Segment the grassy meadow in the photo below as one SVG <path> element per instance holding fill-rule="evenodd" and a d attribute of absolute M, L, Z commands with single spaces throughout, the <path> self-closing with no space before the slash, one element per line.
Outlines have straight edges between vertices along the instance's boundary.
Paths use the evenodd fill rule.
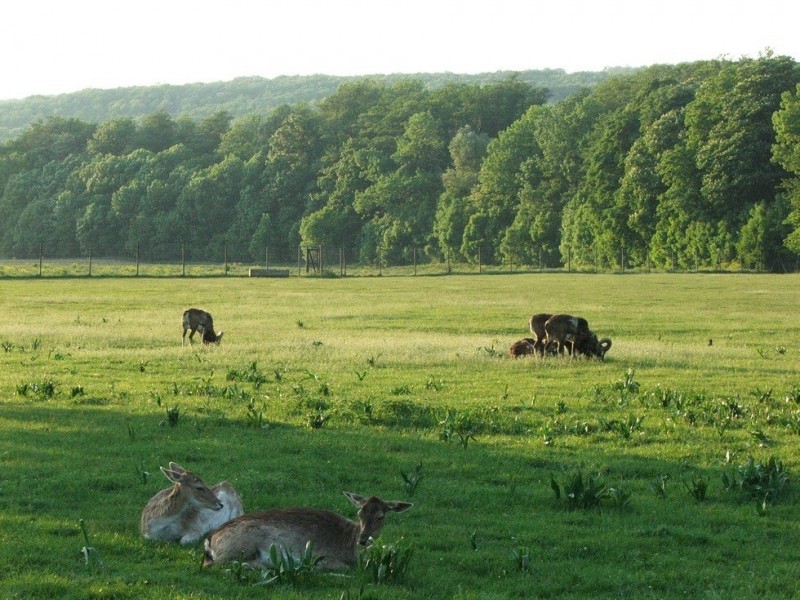
<path fill-rule="evenodd" d="M 329 598 L 333 599 L 680 598 L 796 598 L 800 568 L 800 276 L 717 274 L 653 275 L 497 274 L 408 277 L 246 279 L 242 277 L 0 279 L 0 462 L 0 598 Z M 202 547 L 145 541 L 139 536 L 139 514 L 149 498 L 169 484 L 158 469 L 175 460 L 212 484 L 226 478 L 237 488 L 248 511 L 283 506 L 315 506 L 356 517 L 343 491 L 413 502 L 412 510 L 388 517 L 374 554 L 404 558 L 381 572 L 359 569 L 344 574 L 290 573 L 273 583 L 236 565 L 201 570 Z M 566 312 L 586 317 L 597 335 L 614 340 L 605 362 L 554 358 L 508 358 L 509 344 L 528 335 L 527 320 L 534 312 Z M 181 346 L 181 312 L 192 305 L 210 310 L 224 337 L 220 346 Z"/>

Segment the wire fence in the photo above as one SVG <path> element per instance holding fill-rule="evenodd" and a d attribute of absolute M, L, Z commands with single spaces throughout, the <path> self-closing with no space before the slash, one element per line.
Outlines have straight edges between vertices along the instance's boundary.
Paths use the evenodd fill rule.
<path fill-rule="evenodd" d="M 602 268 L 598 265 L 573 265 L 569 257 L 566 264 L 549 264 L 540 257 L 535 263 L 515 263 L 511 261 L 484 261 L 480 249 L 473 261 L 431 258 L 419 249 L 411 248 L 392 253 L 393 260 L 379 250 L 366 260 L 356 248 L 329 246 L 265 247 L 263 260 L 259 262 L 229 254 L 227 245 L 222 246 L 217 260 L 195 257 L 190 245 L 178 243 L 151 248 L 137 247 L 130 256 L 96 256 L 90 249 L 85 255 L 72 258 L 51 257 L 42 245 L 37 257 L 22 259 L 0 256 L 0 278 L 69 277 L 198 277 L 228 276 L 237 277 L 350 277 L 551 272 L 587 273 L 700 272 L 765 272 L 762 264 L 747 269 L 741 263 L 727 268 L 705 265 L 696 260 L 693 267 L 681 268 L 672 263 L 669 268 L 654 268 L 647 259 L 641 265 L 626 265 L 624 260 L 612 267 Z M 793 270 L 784 266 L 777 272 L 799 272 L 800 264 L 795 263 Z"/>

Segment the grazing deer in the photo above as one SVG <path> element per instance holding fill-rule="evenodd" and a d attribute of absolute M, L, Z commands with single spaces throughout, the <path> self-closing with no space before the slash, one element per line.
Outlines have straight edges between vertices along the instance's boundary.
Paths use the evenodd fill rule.
<path fill-rule="evenodd" d="M 562 355 L 566 347 L 571 355 L 577 341 L 584 337 L 588 337 L 592 335 L 587 320 L 583 318 L 564 314 L 559 314 L 551 316 L 545 323 L 544 328 L 546 335 L 546 350 L 552 350 Z M 569 346 L 565 345 L 569 342 Z"/>
<path fill-rule="evenodd" d="M 565 314 L 553 315 L 544 325 L 547 338 L 545 351 L 562 354 L 565 347 L 572 356 L 583 355 L 589 357 L 597 357 L 602 360 L 612 344 L 611 339 L 606 337 L 598 340 L 597 336 L 590 330 L 586 319 Z"/>
<path fill-rule="evenodd" d="M 199 477 L 173 462 L 169 462 L 169 469 L 161 468 L 165 476 L 174 483 L 172 487 L 161 491 L 151 498 L 144 509 L 141 518 L 141 531 L 144 538 L 165 541 L 179 541 L 183 544 L 191 544 L 201 539 L 204 535 L 243 513 L 242 503 L 236 491 L 228 482 L 222 482 L 212 488 L 208 487 Z"/>
<path fill-rule="evenodd" d="M 191 345 L 193 342 L 193 337 L 196 331 L 200 331 L 203 343 L 206 344 L 214 343 L 219 344 L 223 336 L 223 332 L 215 333 L 214 328 L 213 319 L 210 313 L 196 308 L 189 308 L 183 314 L 182 322 L 183 328 L 183 336 L 182 345 L 185 345 L 187 331 L 190 331 L 189 340 Z"/>
<path fill-rule="evenodd" d="M 227 523 L 212 533 L 205 541 L 205 555 L 204 566 L 237 560 L 248 563 L 252 566 L 261 565 L 271 567 L 269 552 L 272 545 L 280 552 L 299 558 L 309 541 L 316 556 L 323 557 L 318 566 L 324 569 L 339 569 L 353 566 L 357 559 L 357 548 L 367 546 L 373 538 L 377 537 L 384 524 L 385 515 L 389 512 L 402 512 L 412 507 L 411 503 L 395 501 L 386 502 L 375 496 L 365 498 L 356 494 L 345 492 L 345 496 L 359 509 L 358 514 L 359 522 L 353 522 L 331 511 L 307 508 L 275 509 L 243 515 Z"/>

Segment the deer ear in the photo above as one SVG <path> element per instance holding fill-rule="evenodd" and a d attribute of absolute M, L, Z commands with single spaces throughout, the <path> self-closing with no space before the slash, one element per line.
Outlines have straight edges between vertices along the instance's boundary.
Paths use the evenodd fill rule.
<path fill-rule="evenodd" d="M 389 510 L 396 512 L 403 512 L 413 507 L 413 503 L 404 502 L 396 501 L 391 501 L 386 503 Z"/>
<path fill-rule="evenodd" d="M 166 477 L 171 481 L 175 483 L 179 483 L 184 473 L 185 472 L 165 468 L 161 466 L 161 470 Z"/>
<path fill-rule="evenodd" d="M 346 497 L 356 506 L 360 508 L 365 504 L 366 500 L 365 498 L 357 494 L 349 492 L 343 492 Z"/>

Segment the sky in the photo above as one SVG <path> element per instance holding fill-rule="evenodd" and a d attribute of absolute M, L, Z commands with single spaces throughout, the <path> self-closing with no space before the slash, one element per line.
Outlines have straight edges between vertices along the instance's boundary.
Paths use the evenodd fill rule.
<path fill-rule="evenodd" d="M 0 9 L 0 100 L 68 93 L 85 89 L 224 81 L 239 77 L 325 74 L 352 75 L 437 72 L 474 73 L 562 68 L 568 72 L 596 71 L 619 66 L 633 67 L 720 58 L 756 58 L 768 50 L 800 60 L 800 0 L 206 0 L 5 0 Z"/>

